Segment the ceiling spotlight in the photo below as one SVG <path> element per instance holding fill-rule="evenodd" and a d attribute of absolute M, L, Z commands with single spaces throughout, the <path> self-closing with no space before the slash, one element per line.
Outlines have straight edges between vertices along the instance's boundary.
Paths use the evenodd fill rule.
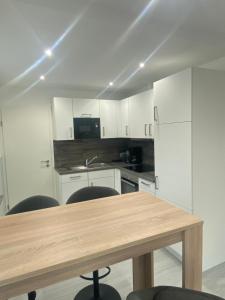
<path fill-rule="evenodd" d="M 111 82 L 110 81 L 109 86 L 113 86 L 114 84 L 115 83 Z"/>
<path fill-rule="evenodd" d="M 50 49 L 46 49 L 45 52 L 46 56 L 51 57 L 52 55 L 52 50 Z"/>
<path fill-rule="evenodd" d="M 139 65 L 140 68 L 144 68 L 145 65 L 142 61 Z"/>
<path fill-rule="evenodd" d="M 40 78 L 40 80 L 44 81 L 45 80 L 45 76 L 43 75 L 41 75 Z"/>

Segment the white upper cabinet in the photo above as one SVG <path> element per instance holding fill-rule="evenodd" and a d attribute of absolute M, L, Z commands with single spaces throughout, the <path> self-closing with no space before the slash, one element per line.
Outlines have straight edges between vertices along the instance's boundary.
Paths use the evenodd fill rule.
<path fill-rule="evenodd" d="M 73 102 L 73 113 L 74 117 L 84 117 L 99 118 L 100 114 L 99 100 L 97 99 L 74 99 Z"/>
<path fill-rule="evenodd" d="M 116 138 L 118 133 L 117 131 L 118 121 L 118 113 L 119 105 L 118 101 L 112 100 L 100 100 L 100 112 L 101 132 L 101 138 Z"/>
<path fill-rule="evenodd" d="M 179 122 L 191 121 L 191 83 L 192 73 L 191 69 L 189 69 L 181 72 L 158 81 L 154 83 L 154 108 L 155 122 L 158 124 L 170 123 Z"/>
<path fill-rule="evenodd" d="M 153 128 L 154 123 L 153 108 L 153 94 L 152 90 L 150 90 L 136 95 L 129 98 L 129 136 L 132 138 L 152 138 L 154 137 Z"/>
<path fill-rule="evenodd" d="M 120 103 L 120 110 L 119 127 L 119 136 L 122 137 L 129 137 L 129 119 L 128 115 L 129 111 L 129 98 L 122 100 L 118 103 Z"/>
<path fill-rule="evenodd" d="M 53 122 L 54 136 L 54 140 L 72 140 L 74 139 L 73 118 L 73 100 L 68 98 L 54 98 L 53 101 L 53 107 L 52 105 L 53 113 Z"/>

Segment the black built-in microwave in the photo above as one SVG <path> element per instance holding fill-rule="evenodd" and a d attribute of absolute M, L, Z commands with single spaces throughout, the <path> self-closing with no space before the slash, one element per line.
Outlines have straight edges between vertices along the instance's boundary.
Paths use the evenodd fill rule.
<path fill-rule="evenodd" d="M 74 138 L 77 139 L 99 139 L 100 137 L 100 118 L 75 118 L 73 119 L 74 123 Z"/>

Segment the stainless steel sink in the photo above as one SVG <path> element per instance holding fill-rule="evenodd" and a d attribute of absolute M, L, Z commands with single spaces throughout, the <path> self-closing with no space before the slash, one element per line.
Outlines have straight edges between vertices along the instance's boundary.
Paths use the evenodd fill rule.
<path fill-rule="evenodd" d="M 90 164 L 88 166 L 82 165 L 81 165 L 70 167 L 70 170 L 75 171 L 79 171 L 91 169 L 97 168 L 101 168 L 105 166 L 107 164 L 103 163 L 94 163 Z"/>
<path fill-rule="evenodd" d="M 83 165 L 78 165 L 80 166 L 74 166 L 69 168 L 73 171 L 77 171 L 86 170 L 89 169 L 87 167 Z"/>
<path fill-rule="evenodd" d="M 104 163 L 93 163 L 89 165 L 88 164 L 88 168 L 100 168 L 106 166 L 106 164 Z"/>

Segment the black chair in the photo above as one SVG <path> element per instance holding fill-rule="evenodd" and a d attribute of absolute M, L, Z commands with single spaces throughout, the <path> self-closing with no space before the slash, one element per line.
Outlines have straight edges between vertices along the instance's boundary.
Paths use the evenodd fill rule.
<path fill-rule="evenodd" d="M 225 299 L 207 293 L 196 291 L 188 289 L 175 287 L 167 286 L 160 286 L 156 287 L 133 292 L 128 295 L 127 300 L 223 300 Z"/>
<path fill-rule="evenodd" d="M 93 281 L 93 284 L 88 286 L 84 288 L 75 296 L 74 300 L 121 300 L 120 296 L 116 289 L 109 285 L 99 283 L 99 280 L 107 276 L 111 271 L 110 267 L 106 267 L 107 271 L 104 275 L 100 276 L 98 270 L 93 271 L 93 277 L 79 276 L 83 279 Z M 69 204 L 86 201 L 95 199 L 100 198 L 108 197 L 118 195 L 117 191 L 111 188 L 105 187 L 95 186 L 93 187 L 89 187 L 83 188 L 72 194 L 68 199 L 67 204 Z"/>
<path fill-rule="evenodd" d="M 11 209 L 8 211 L 6 215 L 9 215 L 22 213 L 36 210 L 48 208 L 58 206 L 59 204 L 56 200 L 50 197 L 38 195 L 37 196 L 33 196 L 25 199 L 16 205 Z M 32 291 L 28 293 L 28 300 L 35 300 L 36 298 L 36 292 L 34 291 Z"/>

